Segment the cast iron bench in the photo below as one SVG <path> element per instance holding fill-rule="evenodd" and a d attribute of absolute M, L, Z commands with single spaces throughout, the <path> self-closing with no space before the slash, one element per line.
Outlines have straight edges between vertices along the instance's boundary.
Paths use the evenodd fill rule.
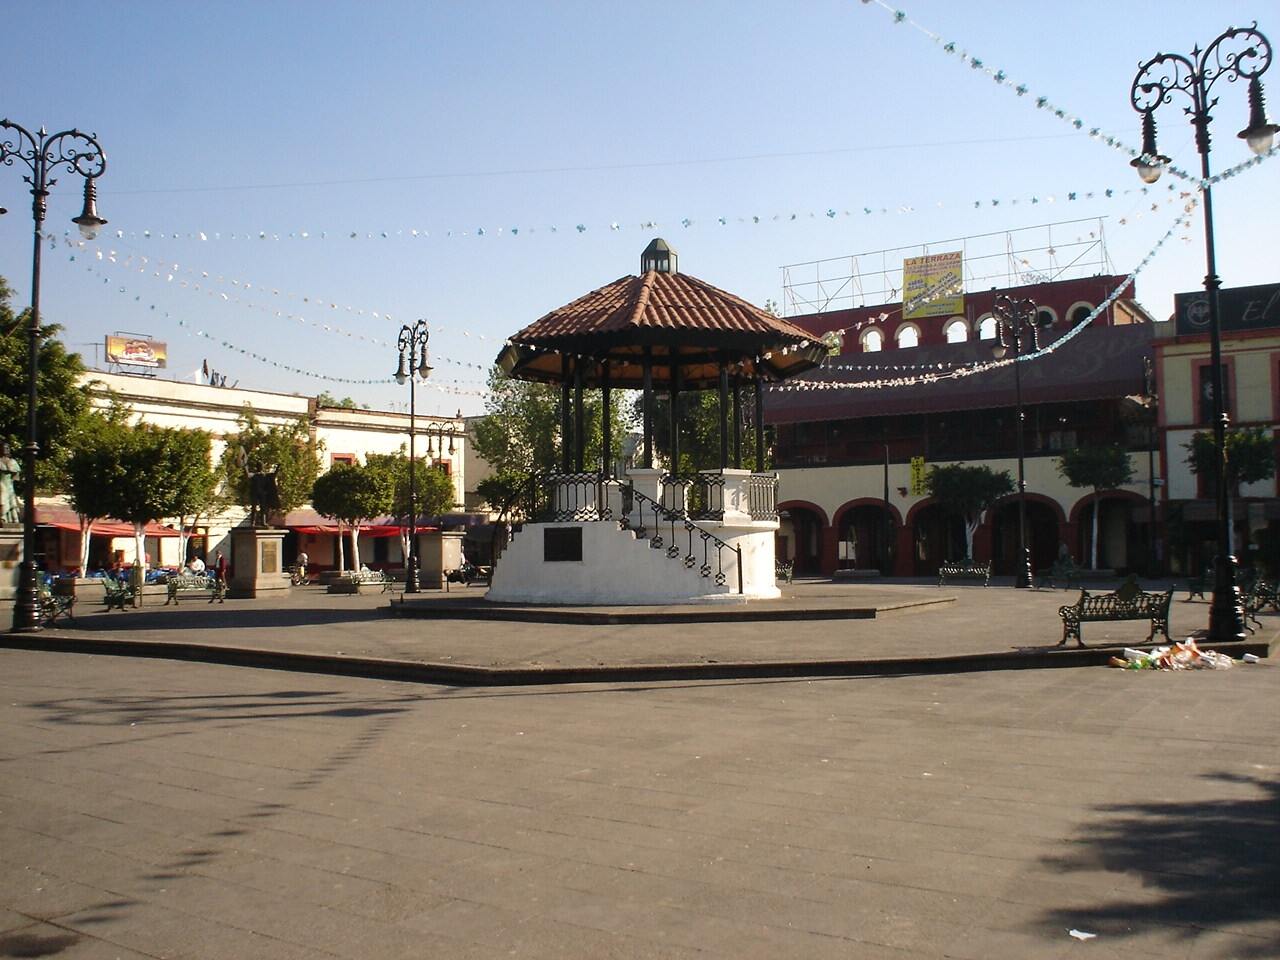
<path fill-rule="evenodd" d="M 109 578 L 103 580 L 104 600 L 108 612 L 113 606 L 123 611 L 126 605 L 134 600 L 135 592 L 133 583 L 117 581 Z"/>
<path fill-rule="evenodd" d="M 982 579 L 984 587 L 988 586 L 991 573 L 991 563 L 978 563 L 969 561 L 957 562 L 948 561 L 942 563 L 939 568 L 939 574 L 938 587 L 943 586 L 947 579 Z"/>
<path fill-rule="evenodd" d="M 225 592 L 223 583 L 215 576 L 202 574 L 180 574 L 168 576 L 167 585 L 167 597 L 165 605 L 173 604 L 178 605 L 180 593 L 201 592 L 209 592 L 209 603 L 216 601 L 225 602 Z"/>
<path fill-rule="evenodd" d="M 777 561 L 775 564 L 775 580 L 784 580 L 789 584 L 793 582 L 794 574 L 794 563 L 791 561 Z"/>
<path fill-rule="evenodd" d="M 345 593 L 358 594 L 372 591 L 363 588 L 380 587 L 382 593 L 391 591 L 396 581 L 383 571 L 354 571 L 345 573 L 331 580 L 327 589 L 327 593 Z"/>
<path fill-rule="evenodd" d="M 1255 577 L 1253 581 L 1243 593 L 1244 625 L 1249 632 L 1253 632 L 1253 628 L 1248 625 L 1251 619 L 1256 626 L 1262 626 L 1256 615 L 1270 605 L 1273 611 L 1280 612 L 1280 592 L 1276 586 L 1260 577 Z"/>
<path fill-rule="evenodd" d="M 1112 622 L 1134 620 L 1149 620 L 1151 625 L 1148 642 L 1160 631 L 1166 640 L 1170 639 L 1168 630 L 1169 610 L 1173 593 L 1172 589 L 1162 593 L 1149 593 L 1142 591 L 1135 578 L 1131 577 L 1113 593 L 1091 595 L 1087 590 L 1082 590 L 1080 599 L 1074 604 L 1061 607 L 1058 612 L 1063 621 L 1063 637 L 1057 646 L 1063 646 L 1073 637 L 1079 647 L 1085 646 L 1081 638 L 1081 623 L 1086 622 Z"/>
<path fill-rule="evenodd" d="M 1042 571 L 1039 576 L 1042 585 L 1046 585 L 1050 588 L 1055 588 L 1058 581 L 1062 582 L 1065 589 L 1078 588 L 1084 569 L 1075 564 L 1074 560 L 1066 558 L 1055 561 L 1047 572 Z"/>
<path fill-rule="evenodd" d="M 75 600 L 74 595 L 60 595 L 53 593 L 48 585 L 41 583 L 38 587 L 38 597 L 40 621 L 44 625 L 52 624 L 61 616 L 65 615 L 69 619 L 74 619 L 73 608 Z"/>
<path fill-rule="evenodd" d="M 1188 596 L 1186 599 L 1188 602 L 1197 597 L 1203 600 L 1206 588 L 1212 581 L 1213 577 L 1213 571 L 1211 567 L 1204 567 L 1197 576 L 1188 578 L 1187 584 Z"/>

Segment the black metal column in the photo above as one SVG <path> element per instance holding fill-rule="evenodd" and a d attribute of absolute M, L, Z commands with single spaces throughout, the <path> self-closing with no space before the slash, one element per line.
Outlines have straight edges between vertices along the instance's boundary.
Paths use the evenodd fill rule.
<path fill-rule="evenodd" d="M 611 402 L 611 373 L 609 361 L 607 357 L 601 361 L 602 426 L 602 432 L 601 467 L 600 471 L 602 476 L 613 476 L 611 451 L 612 447 Z"/>
<path fill-rule="evenodd" d="M 735 373 L 732 386 L 733 428 L 733 461 L 735 469 L 742 469 L 742 420 L 741 397 L 741 376 Z"/>
<path fill-rule="evenodd" d="M 574 470 L 581 474 L 585 468 L 585 450 L 586 440 L 584 406 L 583 401 L 584 379 L 584 358 L 579 357 L 574 361 Z"/>
<path fill-rule="evenodd" d="M 719 430 L 720 452 L 720 468 L 722 472 L 729 464 L 729 427 L 728 372 L 727 366 L 722 359 L 719 365 Z"/>
<path fill-rule="evenodd" d="M 644 350 L 643 369 L 643 469 L 652 469 L 653 463 L 653 408 L 654 402 L 652 372 L 652 350 L 647 345 Z"/>
<path fill-rule="evenodd" d="M 670 438 L 671 458 L 670 473 L 674 476 L 679 476 L 680 447 L 679 430 L 679 411 L 680 377 L 677 352 L 673 347 L 670 352 Z"/>
<path fill-rule="evenodd" d="M 569 355 L 562 355 L 561 374 L 562 378 L 561 387 L 561 464 L 564 474 L 572 471 L 572 447 L 570 406 L 571 402 L 571 367 Z"/>
<path fill-rule="evenodd" d="M 755 390 L 754 402 L 755 422 L 755 471 L 765 471 L 764 446 L 763 401 L 763 382 L 758 375 L 754 382 Z"/>

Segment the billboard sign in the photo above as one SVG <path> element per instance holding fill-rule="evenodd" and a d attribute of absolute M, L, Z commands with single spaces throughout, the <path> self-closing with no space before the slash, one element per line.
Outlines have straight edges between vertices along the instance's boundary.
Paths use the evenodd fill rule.
<path fill-rule="evenodd" d="M 111 364 L 152 368 L 164 368 L 167 364 L 167 343 L 145 338 L 125 335 L 107 335 L 105 350 L 106 361 Z"/>
<path fill-rule="evenodd" d="M 1280 327 L 1280 282 L 1261 285 L 1220 289 L 1219 293 L 1220 327 L 1222 331 L 1240 331 Z M 1209 330 L 1209 314 L 1207 294 L 1203 291 L 1175 294 L 1176 334 L 1181 335 L 1207 334 Z"/>
<path fill-rule="evenodd" d="M 963 252 L 954 252 L 910 258 L 903 260 L 903 319 L 910 319 L 961 314 L 964 310 L 963 277 Z"/>

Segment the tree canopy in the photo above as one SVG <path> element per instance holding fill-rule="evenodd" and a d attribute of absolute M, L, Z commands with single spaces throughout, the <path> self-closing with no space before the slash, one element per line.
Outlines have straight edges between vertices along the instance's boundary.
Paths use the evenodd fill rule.
<path fill-rule="evenodd" d="M 943 509 L 961 517 L 965 523 L 967 560 L 972 558 L 973 535 L 981 521 L 982 514 L 1002 497 L 1014 492 L 1014 484 L 1008 471 L 994 471 L 988 466 L 971 466 L 959 463 L 931 468 L 926 479 L 927 491 L 935 497 Z"/>
<path fill-rule="evenodd" d="M 456 492 L 452 477 L 442 468 L 420 459 L 413 462 L 417 512 L 419 516 L 434 516 L 449 512 L 455 505 Z M 403 450 L 394 454 L 367 454 L 366 469 L 385 472 L 391 490 L 389 506 L 386 512 L 401 522 L 406 522 L 410 514 L 409 459 Z"/>
<path fill-rule="evenodd" d="M 349 524 L 350 530 L 352 569 L 359 568 L 358 536 L 360 523 L 390 512 L 393 487 L 392 477 L 386 470 L 354 464 L 335 464 L 330 470 L 315 480 L 311 499 L 314 509 L 322 515 Z M 340 566 L 345 568 L 345 557 L 340 554 Z"/>
<path fill-rule="evenodd" d="M 247 408 L 239 420 L 240 432 L 226 437 L 226 446 L 220 462 L 219 472 L 233 501 L 245 507 L 251 506 L 249 474 L 275 471 L 280 510 L 285 513 L 307 502 L 320 469 L 319 455 L 323 446 L 312 434 L 306 421 L 301 419 L 270 427 L 262 426 L 253 411 Z"/>
<path fill-rule="evenodd" d="M 472 430 L 472 442 L 474 451 L 497 471 L 522 474 L 554 472 L 560 468 L 560 389 L 554 386 L 506 378 L 495 368 L 490 374 L 485 416 L 476 421 Z M 602 404 L 600 391 L 585 391 L 583 407 L 587 438 L 584 460 L 589 470 L 599 465 L 602 440 Z M 614 391 L 611 399 L 612 449 L 609 455 L 611 461 L 618 456 L 625 427 L 620 416 L 620 391 Z"/>
<path fill-rule="evenodd" d="M 681 453 L 677 473 L 685 477 L 701 470 L 718 470 L 720 466 L 720 412 L 718 390 L 683 392 L 679 397 L 678 425 Z M 653 422 L 653 440 L 656 454 L 669 462 L 671 453 L 670 398 L 658 397 L 654 401 Z M 754 470 L 768 469 L 770 458 L 769 445 L 765 451 L 766 465 L 758 466 L 755 462 L 754 430 L 744 422 L 741 444 L 743 468 Z M 636 396 L 632 406 L 634 422 L 643 424 L 643 394 Z M 746 417 L 753 415 L 754 397 L 744 397 L 740 403 Z M 732 456 L 732 407 L 728 414 L 730 460 Z"/>
<path fill-rule="evenodd" d="M 1133 469 L 1128 453 L 1117 444 L 1098 446 L 1089 446 L 1072 449 L 1062 453 L 1058 463 L 1058 471 L 1073 488 L 1092 488 L 1095 492 L 1122 487 L 1133 479 Z"/>
<path fill-rule="evenodd" d="M 1264 427 L 1228 429 L 1225 436 L 1226 470 L 1229 488 L 1241 483 L 1247 484 L 1269 479 L 1276 475 L 1276 462 L 1273 438 Z M 1216 467 L 1216 446 L 1212 433 L 1198 432 L 1182 446 L 1187 452 L 1186 462 L 1194 474 L 1214 480 Z"/>
<path fill-rule="evenodd" d="M 69 353 L 57 337 L 60 328 L 56 325 L 42 325 L 38 349 L 37 412 L 39 453 L 36 475 L 37 486 L 42 490 L 59 491 L 64 488 L 64 465 L 70 453 L 69 442 L 80 420 L 89 410 L 88 390 L 82 383 L 84 367 L 79 354 Z M 10 304 L 12 293 L 4 279 L 0 277 L 0 441 L 9 443 L 16 456 L 25 445 L 27 432 L 28 359 L 30 310 L 15 315 Z"/>

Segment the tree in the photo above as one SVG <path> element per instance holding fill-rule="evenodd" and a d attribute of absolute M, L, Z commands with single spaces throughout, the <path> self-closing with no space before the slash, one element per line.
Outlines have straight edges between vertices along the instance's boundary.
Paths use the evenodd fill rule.
<path fill-rule="evenodd" d="M 179 520 L 179 563 L 186 563 L 190 528 L 195 526 L 200 517 L 220 512 L 226 506 L 226 498 L 222 491 L 223 481 L 220 473 L 211 462 L 211 436 L 207 431 L 190 430 L 182 432 L 175 442 L 186 449 L 177 451 L 186 468 L 173 514 Z"/>
<path fill-rule="evenodd" d="M 301 419 L 277 426 L 263 427 L 251 409 L 247 407 L 239 419 L 240 432 L 227 437 L 219 468 L 225 491 L 234 502 L 247 508 L 251 505 L 249 474 L 275 471 L 279 508 L 284 514 L 306 502 L 320 469 L 319 455 L 323 446 L 311 433 L 306 421 Z"/>
<path fill-rule="evenodd" d="M 561 391 L 559 387 L 506 378 L 495 368 L 490 375 L 485 417 L 476 421 L 471 432 L 474 451 L 497 471 L 522 474 L 557 472 L 561 467 L 560 408 Z M 599 391 L 584 391 L 584 421 L 587 435 L 584 462 L 588 470 L 594 470 L 599 463 L 603 432 L 601 395 Z M 619 455 L 625 426 L 621 419 L 620 391 L 614 391 L 611 400 L 612 448 L 608 455 L 611 462 Z"/>
<path fill-rule="evenodd" d="M 106 408 L 88 412 L 79 422 L 64 469 L 64 488 L 68 501 L 77 514 L 80 522 L 80 576 L 86 576 L 92 525 L 94 521 L 110 515 L 110 486 L 128 481 L 126 477 L 115 472 L 120 468 L 119 459 L 103 455 L 108 451 L 119 448 L 123 441 L 120 435 L 129 430 L 130 409 L 113 397 Z"/>
<path fill-rule="evenodd" d="M 387 511 L 400 524 L 403 555 L 407 558 L 409 554 L 409 538 L 408 521 L 411 513 L 409 481 L 409 460 L 403 449 L 395 454 L 367 454 L 366 469 L 384 472 L 391 489 L 390 505 Z M 431 516 L 445 513 L 454 508 L 456 493 L 452 478 L 443 468 L 423 460 L 414 460 L 414 480 L 417 514 Z"/>
<path fill-rule="evenodd" d="M 316 398 L 317 406 L 323 407 L 347 409 L 357 409 L 357 402 L 349 396 L 339 399 L 326 390 L 320 393 Z"/>
<path fill-rule="evenodd" d="M 177 515 L 192 495 L 193 489 L 209 471 L 210 447 L 208 433 L 140 424 L 129 429 L 105 432 L 98 447 L 98 464 L 103 471 L 105 495 L 97 505 L 109 515 L 133 524 L 137 559 L 134 566 L 136 584 L 140 585 L 146 569 L 145 524 Z"/>
<path fill-rule="evenodd" d="M 969 466 L 962 463 L 931 468 L 926 479 L 927 490 L 944 509 L 961 517 L 965 525 L 966 545 L 966 560 L 971 560 L 973 555 L 973 537 L 985 511 L 1001 498 L 1013 492 L 1014 484 L 1007 470 L 997 472 L 986 466 Z"/>
<path fill-rule="evenodd" d="M 678 424 L 681 454 L 676 474 L 687 476 L 702 470 L 720 470 L 720 411 L 718 390 L 681 393 L 678 400 L 679 408 Z M 661 397 L 654 400 L 653 423 L 653 441 L 656 453 L 669 463 L 671 454 L 670 398 Z M 765 451 L 765 466 L 756 466 L 754 441 L 750 430 L 745 430 L 742 440 L 743 468 L 754 470 L 768 469 L 769 451 Z M 643 393 L 634 400 L 632 415 L 636 422 L 643 423 Z M 742 402 L 744 412 L 750 413 L 754 399 L 749 397 Z M 732 456 L 732 408 L 729 412 L 730 452 Z"/>
<path fill-rule="evenodd" d="M 78 354 L 68 352 L 57 338 L 60 326 L 43 325 L 39 336 L 37 389 L 38 393 L 37 416 L 40 449 L 36 471 L 37 486 L 43 490 L 62 490 L 65 473 L 63 466 L 70 451 L 68 444 L 79 420 L 89 409 L 88 389 L 82 382 L 84 367 Z M 0 277 L 0 442 L 8 442 L 15 452 L 25 447 L 27 432 L 28 358 L 30 313 L 27 309 L 15 316 L 9 304 L 12 293 L 4 279 Z"/>
<path fill-rule="evenodd" d="M 391 478 L 385 470 L 353 464 L 337 464 L 326 473 L 315 480 L 311 500 L 317 513 L 349 525 L 353 568 L 358 569 L 359 562 L 358 543 L 359 526 L 361 522 L 386 514 L 390 511 L 393 486 Z M 345 559 L 339 539 L 339 569 L 345 569 Z"/>
<path fill-rule="evenodd" d="M 521 504 L 528 492 L 530 478 L 525 474 L 513 471 L 499 471 L 476 484 L 476 491 L 498 515 L 498 522 L 503 523 L 515 519 L 524 519 Z"/>
<path fill-rule="evenodd" d="M 1118 488 L 1130 482 L 1134 476 L 1128 452 L 1118 445 L 1082 447 L 1067 451 L 1058 460 L 1058 471 L 1072 487 L 1093 489 L 1094 498 L 1092 525 L 1090 569 L 1097 569 L 1098 553 L 1099 504 L 1102 490 Z"/>
<path fill-rule="evenodd" d="M 1241 484 L 1247 484 L 1269 479 L 1276 475 L 1276 463 L 1273 437 L 1262 427 L 1229 429 L 1225 434 L 1226 474 L 1228 490 L 1233 491 Z M 1206 479 L 1211 488 L 1216 486 L 1217 450 L 1212 433 L 1198 432 L 1189 441 L 1181 444 L 1188 454 L 1185 461 L 1193 473 Z M 1229 522 L 1229 528 L 1233 542 L 1228 544 L 1228 551 L 1234 554 L 1234 522 Z M 1228 496 L 1229 518 L 1233 511 L 1233 498 Z"/>

